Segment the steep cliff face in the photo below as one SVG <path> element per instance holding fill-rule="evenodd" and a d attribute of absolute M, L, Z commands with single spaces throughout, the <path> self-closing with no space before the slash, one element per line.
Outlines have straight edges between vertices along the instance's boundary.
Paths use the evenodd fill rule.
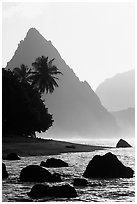
<path fill-rule="evenodd" d="M 96 93 L 99 97 L 102 103 L 107 110 L 112 111 L 118 111 L 126 109 L 131 107 L 135 107 L 135 70 L 132 70 L 127 72 L 115 75 L 114 77 L 107 79 L 102 83 L 99 85 L 96 91 Z"/>
<path fill-rule="evenodd" d="M 94 92 L 86 81 L 82 82 L 78 78 L 73 71 L 65 62 L 61 57 L 57 49 L 53 46 L 51 42 L 46 40 L 35 28 L 31 28 L 28 32 L 25 38 L 20 43 L 11 61 L 7 63 L 7 67 L 5 68 L 12 69 L 18 66 L 22 63 L 29 66 L 34 62 L 36 58 L 43 55 L 49 57 L 49 59 L 55 58 L 54 63 L 63 74 L 63 75 L 58 76 L 59 80 L 58 83 L 60 87 L 56 88 L 53 94 L 44 94 L 43 99 L 44 97 L 46 105 L 48 108 L 50 113 L 52 113 L 54 118 L 54 124 L 47 133 L 54 136 L 61 136 L 65 137 L 73 135 L 83 136 L 84 135 L 92 137 L 102 135 L 100 136 L 115 135 L 112 133 L 118 133 L 119 129 L 116 122 L 114 117 L 102 106 L 100 101 L 98 97 Z"/>

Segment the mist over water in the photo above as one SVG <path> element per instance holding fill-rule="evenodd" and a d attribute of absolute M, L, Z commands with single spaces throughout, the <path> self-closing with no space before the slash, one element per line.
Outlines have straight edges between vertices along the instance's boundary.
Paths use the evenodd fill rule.
<path fill-rule="evenodd" d="M 76 143 L 91 145 L 97 145 L 111 147 L 116 147 L 116 145 L 120 138 L 116 138 L 112 139 L 105 138 L 101 139 L 102 138 L 94 139 L 84 139 L 84 140 L 79 138 L 77 139 L 70 139 L 69 141 Z M 135 147 L 135 138 L 124 138 L 130 145 L 131 143 L 131 146 Z"/>
<path fill-rule="evenodd" d="M 39 137 L 45 139 L 52 139 L 61 141 L 65 141 L 70 142 L 82 144 L 93 145 L 105 146 L 112 147 L 116 147 L 117 142 L 121 139 L 122 139 L 126 140 L 130 145 L 131 143 L 131 146 L 135 147 L 135 136 L 133 135 L 123 136 L 122 134 L 118 137 L 119 136 L 115 137 L 114 136 L 114 135 L 110 137 L 103 138 L 100 136 L 95 137 L 97 136 L 95 136 L 91 138 L 91 136 L 85 137 L 85 135 L 81 136 L 81 137 L 78 135 L 63 135 L 59 137 L 60 136 L 53 135 L 55 136 L 51 135 L 48 135 L 48 133 L 37 133 L 37 137 Z"/>

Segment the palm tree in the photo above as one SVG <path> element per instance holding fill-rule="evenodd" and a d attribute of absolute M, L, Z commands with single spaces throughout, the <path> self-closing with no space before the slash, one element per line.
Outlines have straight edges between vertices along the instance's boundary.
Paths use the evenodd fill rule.
<path fill-rule="evenodd" d="M 14 74 L 20 82 L 24 83 L 28 83 L 29 81 L 29 76 L 31 72 L 31 69 L 27 68 L 29 67 L 23 64 L 21 64 L 20 67 L 18 67 L 14 68 L 13 72 Z"/>
<path fill-rule="evenodd" d="M 48 62 L 48 57 L 40 56 L 42 57 L 38 57 L 32 65 L 33 68 L 31 74 L 30 79 L 32 83 L 32 86 L 37 89 L 41 96 L 46 90 L 46 93 L 51 93 L 53 92 L 55 87 L 58 87 L 58 85 L 56 81 L 58 78 L 54 76 L 58 74 L 62 74 L 55 65 L 52 65 L 52 62 L 55 60 L 53 59 L 49 61 Z"/>

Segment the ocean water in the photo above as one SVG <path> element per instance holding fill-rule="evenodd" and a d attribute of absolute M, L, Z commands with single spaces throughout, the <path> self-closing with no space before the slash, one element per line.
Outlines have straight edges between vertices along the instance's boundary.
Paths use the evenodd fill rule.
<path fill-rule="evenodd" d="M 50 185 L 61 185 L 67 183 L 71 185 L 74 178 L 82 177 L 87 165 L 94 155 L 103 155 L 108 152 L 112 152 L 113 154 L 117 155 L 118 159 L 125 165 L 130 167 L 135 171 L 135 155 L 134 140 L 130 141 L 134 148 L 115 148 L 116 140 L 92 140 L 82 141 L 82 140 L 78 142 L 80 143 L 96 145 L 110 146 L 114 148 L 112 148 L 103 150 L 99 150 L 91 152 L 69 153 L 64 153 L 59 155 L 49 156 L 43 156 L 23 157 L 18 161 L 10 161 L 2 160 L 6 165 L 9 174 L 9 178 L 2 181 L 2 198 L 3 202 L 31 202 L 37 201 L 41 202 L 46 201 L 75 201 L 110 202 L 112 201 L 135 202 L 135 173 L 133 178 L 108 179 L 87 179 L 90 184 L 86 187 L 75 187 L 76 191 L 77 191 L 78 197 L 69 199 L 61 198 L 56 199 L 52 198 L 32 199 L 28 197 L 27 192 L 29 192 L 35 183 L 25 182 L 20 182 L 19 177 L 21 169 L 26 166 L 31 164 L 35 164 L 39 165 L 41 161 L 46 161 L 46 159 L 52 157 L 61 159 L 69 163 L 69 167 L 57 168 L 47 168 L 51 173 L 55 172 L 60 173 L 62 178 L 63 182 L 59 183 L 47 183 Z M 93 183 L 100 184 L 95 187 L 89 185 Z"/>

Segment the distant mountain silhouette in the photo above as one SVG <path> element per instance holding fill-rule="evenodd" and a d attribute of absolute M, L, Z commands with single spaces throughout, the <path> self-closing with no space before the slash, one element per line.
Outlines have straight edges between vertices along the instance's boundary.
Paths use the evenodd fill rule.
<path fill-rule="evenodd" d="M 69 137 L 73 135 L 86 136 L 96 136 L 101 135 L 106 137 L 112 133 L 118 133 L 119 129 L 116 122 L 114 117 L 102 106 L 100 101 L 98 97 L 94 92 L 86 81 L 82 82 L 78 78 L 73 71 L 65 62 L 61 57 L 59 53 L 56 48 L 52 45 L 51 41 L 47 41 L 35 28 L 31 28 L 28 32 L 25 38 L 20 42 L 16 51 L 13 57 L 10 62 L 8 62 L 6 68 L 11 69 L 18 66 L 23 63 L 26 65 L 31 66 L 32 62 L 34 62 L 36 58 L 43 55 L 49 57 L 49 59 L 55 58 L 54 63 L 59 69 L 63 74 L 59 76 L 59 82 L 58 80 L 59 87 L 55 89 L 54 94 L 44 94 L 45 102 L 49 110 L 49 113 L 53 114 L 53 117 L 55 121 L 52 127 L 47 132 L 50 136 L 57 137 Z M 73 50 L 73 44 L 72 47 Z"/>
<path fill-rule="evenodd" d="M 130 107 L 135 107 L 135 70 L 132 70 L 127 72 L 115 75 L 114 77 L 107 79 L 102 83 L 100 84 L 96 90 L 96 93 L 99 97 L 104 107 L 109 111 L 117 111 L 129 108 Z"/>
<path fill-rule="evenodd" d="M 124 110 L 111 112 L 111 114 L 115 117 L 117 122 L 122 130 L 123 133 L 129 135 L 135 135 L 135 108 L 129 108 Z"/>

